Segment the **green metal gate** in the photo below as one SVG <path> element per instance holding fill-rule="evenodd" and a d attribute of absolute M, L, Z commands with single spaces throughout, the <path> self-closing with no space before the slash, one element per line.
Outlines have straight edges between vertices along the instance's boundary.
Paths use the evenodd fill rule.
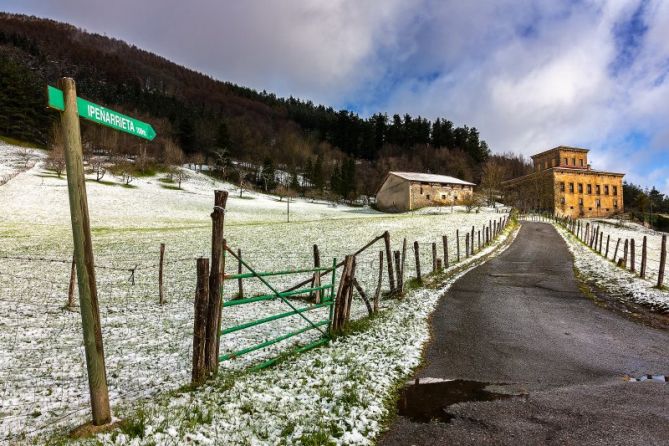
<path fill-rule="evenodd" d="M 330 327 L 332 319 L 335 294 L 336 259 L 333 259 L 332 266 L 271 272 L 257 272 L 251 266 L 236 255 L 233 250 L 226 247 L 226 251 L 236 258 L 249 272 L 231 275 L 225 275 L 225 280 L 237 280 L 258 279 L 269 289 L 270 293 L 241 299 L 234 299 L 226 300 L 223 288 L 220 293 L 223 297 L 223 318 L 225 318 L 226 310 L 232 307 L 265 301 L 281 300 L 291 311 L 274 314 L 237 325 L 221 330 L 221 336 L 244 330 L 251 329 L 259 325 L 289 317 L 298 316 L 304 320 L 305 326 L 272 339 L 228 353 L 219 356 L 219 362 L 223 362 L 278 343 L 311 330 L 318 330 L 321 334 L 319 339 L 294 349 L 293 353 L 300 353 L 325 344 L 330 341 Z M 278 291 L 266 278 L 270 277 L 298 275 L 308 273 L 317 274 L 321 277 L 331 274 L 330 284 L 314 286 L 283 292 Z M 297 307 L 287 298 L 309 294 L 320 291 L 321 297 L 321 302 L 312 305 Z M 329 306 L 328 318 L 315 322 L 306 316 L 308 312 Z M 271 359 L 254 366 L 253 369 L 260 369 L 273 365 L 278 361 L 278 357 Z"/>

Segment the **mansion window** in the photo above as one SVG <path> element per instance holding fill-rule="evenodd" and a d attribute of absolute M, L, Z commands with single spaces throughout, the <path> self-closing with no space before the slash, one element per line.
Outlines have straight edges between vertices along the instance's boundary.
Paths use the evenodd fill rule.
<path fill-rule="evenodd" d="M 579 206 L 581 206 L 582 208 L 583 204 L 583 198 L 579 198 L 578 201 Z"/>
<path fill-rule="evenodd" d="M 580 159 L 579 162 L 580 162 L 580 166 L 582 167 L 584 166 L 584 162 L 583 159 Z"/>
<path fill-rule="evenodd" d="M 572 165 L 575 166 L 576 166 L 576 158 L 574 158 L 576 157 L 572 158 Z"/>
<path fill-rule="evenodd" d="M 560 182 L 560 191 L 563 192 L 565 191 L 565 184 L 564 182 Z"/>
<path fill-rule="evenodd" d="M 600 195 L 601 191 L 601 189 L 600 185 L 597 185 L 595 186 L 596 190 L 596 194 L 599 195 Z"/>
<path fill-rule="evenodd" d="M 583 185 L 584 184 L 580 183 L 578 185 L 578 193 L 582 194 L 583 192 Z"/>
<path fill-rule="evenodd" d="M 564 160 L 564 165 L 568 165 L 568 158 L 565 157 Z"/>
<path fill-rule="evenodd" d="M 574 183 L 569 183 L 569 192 L 572 193 L 574 192 Z"/>
<path fill-rule="evenodd" d="M 604 193 L 605 195 L 609 195 L 609 187 L 610 186 L 606 185 L 604 187 Z"/>
<path fill-rule="evenodd" d="M 601 204 L 600 199 L 596 199 L 595 202 L 597 208 L 600 208 L 601 206 Z"/>
<path fill-rule="evenodd" d="M 617 186 L 612 186 L 613 188 L 613 195 L 615 196 L 619 195 L 618 194 Z"/>
<path fill-rule="evenodd" d="M 587 184 L 587 194 L 592 194 L 592 186 L 591 184 Z"/>

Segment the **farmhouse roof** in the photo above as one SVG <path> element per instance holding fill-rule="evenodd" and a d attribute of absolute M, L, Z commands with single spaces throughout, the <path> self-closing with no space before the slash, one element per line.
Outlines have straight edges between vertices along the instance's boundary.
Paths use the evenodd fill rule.
<path fill-rule="evenodd" d="M 475 183 L 468 182 L 454 177 L 442 175 L 428 174 L 424 173 L 404 172 L 391 171 L 388 175 L 394 175 L 407 180 L 412 181 L 424 182 L 429 183 L 452 184 L 468 185 L 475 186 Z"/>

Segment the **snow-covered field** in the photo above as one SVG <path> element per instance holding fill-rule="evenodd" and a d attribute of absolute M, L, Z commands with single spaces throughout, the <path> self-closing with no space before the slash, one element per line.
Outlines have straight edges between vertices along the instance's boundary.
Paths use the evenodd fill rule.
<path fill-rule="evenodd" d="M 638 276 L 638 264 L 636 274 L 617 266 L 613 260 L 614 243 L 610 248 L 609 258 L 599 254 L 578 240 L 576 236 L 572 234 L 560 225 L 556 225 L 558 231 L 565 240 L 574 257 L 575 266 L 580 273 L 601 288 L 608 291 L 611 296 L 625 301 L 629 301 L 647 306 L 661 312 L 669 312 L 669 290 L 656 288 L 657 282 L 657 273 L 652 274 L 650 261 L 648 278 L 643 279 Z M 604 232 L 604 244 L 605 246 L 606 235 L 610 230 L 612 242 L 615 233 L 616 241 L 618 237 L 622 237 L 621 246 L 625 236 L 630 239 L 634 237 L 637 241 L 643 238 L 643 233 L 626 230 L 613 230 L 601 228 Z M 659 241 L 657 249 L 650 241 L 655 239 L 649 235 L 648 239 L 649 247 L 648 254 L 650 260 L 651 252 L 659 251 Z M 616 259 L 622 258 L 621 248 Z M 649 248 L 653 245 L 653 251 Z"/>
<path fill-rule="evenodd" d="M 211 231 L 210 218 L 214 189 L 229 189 L 225 235 L 230 247 L 241 249 L 245 260 L 258 270 L 280 270 L 309 266 L 312 262 L 312 244 L 318 244 L 323 265 L 351 253 L 387 229 L 391 233 L 392 249 L 400 249 L 402 238 L 420 241 L 424 273 L 431 268 L 431 243 L 437 241 L 441 257 L 441 235 L 449 236 L 451 263 L 455 259 L 454 232 L 470 230 L 502 216 L 490 210 L 469 214 L 460 209 L 397 215 L 382 214 L 369 209 L 298 201 L 290 203 L 290 223 L 286 223 L 286 203 L 270 196 L 245 192 L 242 199 L 231 185 L 216 182 L 192 171 L 182 190 L 174 190 L 158 176 L 134 180 L 129 188 L 123 187 L 118 179 L 106 176 L 103 183 L 87 182 L 108 380 L 113 407 L 126 406 L 154 394 L 178 388 L 189 382 L 196 257 L 209 255 Z M 0 186 L 0 205 L 3 211 L 0 223 L 0 441 L 20 438 L 45 428 L 72 427 L 88 418 L 88 394 L 79 313 L 65 309 L 72 248 L 66 182 L 37 165 Z M 223 353 L 251 345 L 305 326 L 302 319 L 296 316 L 224 336 L 221 347 Z M 282 302 L 270 301 L 224 309 L 223 326 L 227 327 L 287 310 Z M 286 350 L 288 342 L 306 343 L 317 335 L 309 332 L 285 342 L 222 364 L 223 373 L 230 373 Z M 379 243 L 359 258 L 356 277 L 371 295 L 378 277 L 378 252 L 383 247 Z M 166 305 L 158 305 L 157 267 L 159 243 L 166 243 L 165 273 Z M 245 291 L 247 296 L 268 291 L 259 283 L 248 282 Z M 302 279 L 298 276 L 270 281 L 280 289 Z M 16 158 L 0 146 L 0 163 L 11 164 Z M 363 304 L 355 299 L 354 318 L 366 314 Z M 224 300 L 237 293 L 236 283 L 228 283 Z M 413 256 L 407 258 L 407 273 L 414 276 Z M 235 273 L 237 265 L 228 256 L 227 273 Z M 314 317 L 326 318 L 323 310 L 308 313 Z M 396 306 L 395 301 L 382 301 L 382 308 Z M 384 269 L 384 288 L 388 284 Z"/>

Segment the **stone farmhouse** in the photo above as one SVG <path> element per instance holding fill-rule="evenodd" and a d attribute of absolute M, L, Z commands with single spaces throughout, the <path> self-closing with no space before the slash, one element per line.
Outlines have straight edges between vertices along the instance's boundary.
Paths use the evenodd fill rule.
<path fill-rule="evenodd" d="M 624 212 L 622 182 L 624 174 L 593 170 L 588 162 L 588 149 L 560 146 L 532 156 L 535 171 L 528 175 L 510 180 L 503 183 L 507 203 L 525 211 L 546 211 L 559 216 L 582 217 L 607 217 Z"/>
<path fill-rule="evenodd" d="M 376 194 L 376 203 L 379 210 L 390 212 L 401 212 L 413 210 L 423 207 L 458 204 L 471 197 L 473 192 L 474 183 L 467 182 L 454 177 L 422 173 L 402 172 L 395 172 L 391 171 L 385 177 Z"/>

